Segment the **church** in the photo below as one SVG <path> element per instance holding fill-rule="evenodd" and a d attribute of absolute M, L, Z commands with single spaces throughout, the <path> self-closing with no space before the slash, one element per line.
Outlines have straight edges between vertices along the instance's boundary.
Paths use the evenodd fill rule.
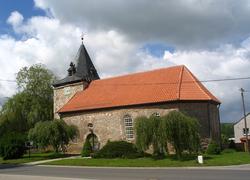
<path fill-rule="evenodd" d="M 135 137 L 134 122 L 137 116 L 152 116 L 150 115 L 162 116 L 167 114 L 171 111 L 176 110 L 185 112 L 189 115 L 197 118 L 200 124 L 200 134 L 203 139 L 212 139 L 218 142 L 220 141 L 220 123 L 219 110 L 220 102 L 192 73 L 188 68 L 183 65 L 164 68 L 118 76 L 109 78 L 101 79 L 83 43 L 78 50 L 77 57 L 74 62 L 71 62 L 66 77 L 53 83 L 54 95 L 54 114 L 55 118 L 61 118 L 68 124 L 73 124 L 77 126 L 79 130 L 79 137 L 72 142 L 68 148 L 68 152 L 73 153 L 80 153 L 83 145 L 86 139 L 90 140 L 92 147 L 96 150 L 102 147 L 108 141 L 123 140 L 131 142 L 135 142 Z"/>

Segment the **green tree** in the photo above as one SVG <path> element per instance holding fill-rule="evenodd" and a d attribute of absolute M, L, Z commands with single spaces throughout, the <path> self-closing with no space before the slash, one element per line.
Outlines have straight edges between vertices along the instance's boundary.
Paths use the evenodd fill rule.
<path fill-rule="evenodd" d="M 136 138 L 136 144 L 139 150 L 144 151 L 148 149 L 151 144 L 153 148 L 153 154 L 156 156 L 160 156 L 164 154 L 166 143 L 167 143 L 165 129 L 165 124 L 160 117 L 158 117 L 154 115 L 153 115 L 149 117 L 151 118 L 144 117 L 146 116 L 139 117 L 135 120 Z"/>
<path fill-rule="evenodd" d="M 173 146 L 176 152 L 177 157 L 180 158 L 182 155 L 182 151 L 186 150 L 190 152 L 197 152 L 199 148 L 200 143 L 199 132 L 199 124 L 197 120 L 177 111 L 172 111 L 167 115 L 160 118 L 152 115 L 150 118 L 144 117 L 139 117 L 135 120 L 136 138 L 136 145 L 139 150 L 144 151 L 148 149 L 152 144 L 154 155 L 159 156 L 163 155 L 167 150 L 167 142 L 170 142 Z"/>
<path fill-rule="evenodd" d="M 30 129 L 28 136 L 29 139 L 39 146 L 39 147 L 44 148 L 50 145 L 52 146 L 55 152 L 59 152 L 59 150 L 63 151 L 64 152 L 66 151 L 66 147 L 69 143 L 71 139 L 72 140 L 75 139 L 78 135 L 78 130 L 76 126 L 72 125 L 67 125 L 63 120 L 59 120 L 55 119 L 56 120 L 50 121 L 38 122 L 35 126 L 34 128 Z"/>
<path fill-rule="evenodd" d="M 229 140 L 228 139 L 232 137 L 234 137 L 234 132 L 233 123 L 221 123 L 221 136 L 222 144 L 229 144 Z"/>
<path fill-rule="evenodd" d="M 36 122 L 41 121 L 53 120 L 53 90 L 51 86 L 52 83 L 55 79 L 55 77 L 51 71 L 50 71 L 44 66 L 40 64 L 35 64 L 29 68 L 27 67 L 22 68 L 18 73 L 16 78 L 18 87 L 20 91 L 28 95 L 29 97 L 30 103 L 28 107 L 29 109 L 27 116 L 27 120 L 30 125 L 33 126 Z"/>
<path fill-rule="evenodd" d="M 165 121 L 166 125 L 166 133 L 167 139 L 173 146 L 175 150 L 178 159 L 180 159 L 184 150 L 188 150 L 190 152 L 198 152 L 199 147 L 200 143 L 199 132 L 199 124 L 197 120 L 186 115 L 178 111 L 171 111 L 168 115 L 164 116 L 163 119 Z"/>
<path fill-rule="evenodd" d="M 29 68 L 25 67 L 20 70 L 17 75 L 17 83 L 19 88 L 19 92 L 11 97 L 4 105 L 0 113 L 0 134 L 1 136 L 6 133 L 12 131 L 21 133 L 26 132 L 32 127 L 34 126 L 36 122 L 42 121 L 53 120 L 53 92 L 51 84 L 54 79 L 54 77 L 52 73 L 42 65 L 34 65 Z"/>
<path fill-rule="evenodd" d="M 152 132 L 153 134 L 151 127 L 151 123 L 150 119 L 145 116 L 140 116 L 142 117 L 138 117 L 135 119 L 135 123 L 136 139 L 136 144 L 137 148 L 141 151 L 146 151 L 148 149 L 152 142 Z"/>
<path fill-rule="evenodd" d="M 11 159 L 17 159 L 21 157 L 22 157 L 25 152 L 25 144 L 26 136 L 22 134 L 18 133 L 14 133 L 13 132 L 9 133 L 6 133 L 2 138 L 1 136 L 0 143 L 0 156 L 2 156 L 4 160 Z"/>

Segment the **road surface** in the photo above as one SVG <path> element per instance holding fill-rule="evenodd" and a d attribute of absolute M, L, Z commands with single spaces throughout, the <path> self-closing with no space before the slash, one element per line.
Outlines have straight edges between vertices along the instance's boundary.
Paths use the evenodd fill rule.
<path fill-rule="evenodd" d="M 0 165 L 0 179 L 7 180 L 5 179 L 12 180 L 25 180 L 35 179 L 38 180 L 60 180 L 78 179 L 85 180 L 99 179 L 106 180 L 115 180 L 113 179 L 125 180 L 129 179 L 130 180 L 136 179 L 137 180 L 143 179 L 144 180 L 181 180 L 185 179 L 190 180 L 239 180 L 243 179 L 246 180 L 250 179 L 250 166 L 240 166 L 229 168 L 157 168 L 103 168 L 79 167 L 67 167 L 39 166 L 18 166 Z"/>

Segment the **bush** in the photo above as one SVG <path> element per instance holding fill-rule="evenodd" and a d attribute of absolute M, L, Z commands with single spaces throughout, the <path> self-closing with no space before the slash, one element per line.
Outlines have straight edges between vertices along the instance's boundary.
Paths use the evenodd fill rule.
<path fill-rule="evenodd" d="M 92 151 L 92 148 L 90 143 L 89 140 L 86 140 L 83 146 L 83 148 L 81 154 L 82 157 L 89 157 Z"/>
<path fill-rule="evenodd" d="M 142 153 L 138 153 L 137 149 L 134 144 L 124 141 L 114 141 L 112 142 L 108 141 L 106 145 L 100 150 L 94 154 L 94 157 L 97 158 L 136 158 L 143 155 L 140 154 Z"/>
<path fill-rule="evenodd" d="M 219 145 L 217 143 L 213 142 L 211 142 L 208 146 L 206 153 L 212 155 L 220 154 L 221 153 L 221 149 Z"/>
<path fill-rule="evenodd" d="M 4 160 L 11 159 L 17 159 L 22 157 L 25 152 L 25 138 L 22 134 L 12 133 L 8 133 L 1 138 L 0 143 L 0 154 L 3 158 Z"/>

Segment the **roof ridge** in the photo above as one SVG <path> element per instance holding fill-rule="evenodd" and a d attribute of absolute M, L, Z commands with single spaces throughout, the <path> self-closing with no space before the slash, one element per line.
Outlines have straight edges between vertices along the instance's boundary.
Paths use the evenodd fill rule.
<path fill-rule="evenodd" d="M 176 65 L 178 66 L 173 66 L 161 68 L 155 69 L 144 71 L 143 71 L 132 73 L 121 75 L 109 77 L 101 79 L 94 80 L 93 82 L 95 81 L 99 81 L 113 79 L 118 78 L 131 76 L 139 74 L 148 73 L 150 73 L 156 71 L 169 69 L 176 68 L 184 67 L 186 65 Z"/>
<path fill-rule="evenodd" d="M 189 73 L 191 77 L 194 81 L 195 83 L 194 84 L 201 90 L 203 94 L 207 96 L 210 100 L 213 100 L 213 97 L 210 96 L 213 94 L 208 93 L 208 91 L 206 87 L 202 85 L 202 84 L 198 78 L 195 78 L 197 77 L 193 75 L 190 70 L 186 67 L 184 68 L 186 68 L 188 73 Z M 217 100 L 216 96 L 215 99 Z"/>
<path fill-rule="evenodd" d="M 178 95 L 177 93 L 177 98 L 179 101 L 180 98 L 181 88 L 183 76 L 184 66 L 185 68 L 184 64 L 181 69 L 179 79 L 178 92 L 177 91 Z"/>

